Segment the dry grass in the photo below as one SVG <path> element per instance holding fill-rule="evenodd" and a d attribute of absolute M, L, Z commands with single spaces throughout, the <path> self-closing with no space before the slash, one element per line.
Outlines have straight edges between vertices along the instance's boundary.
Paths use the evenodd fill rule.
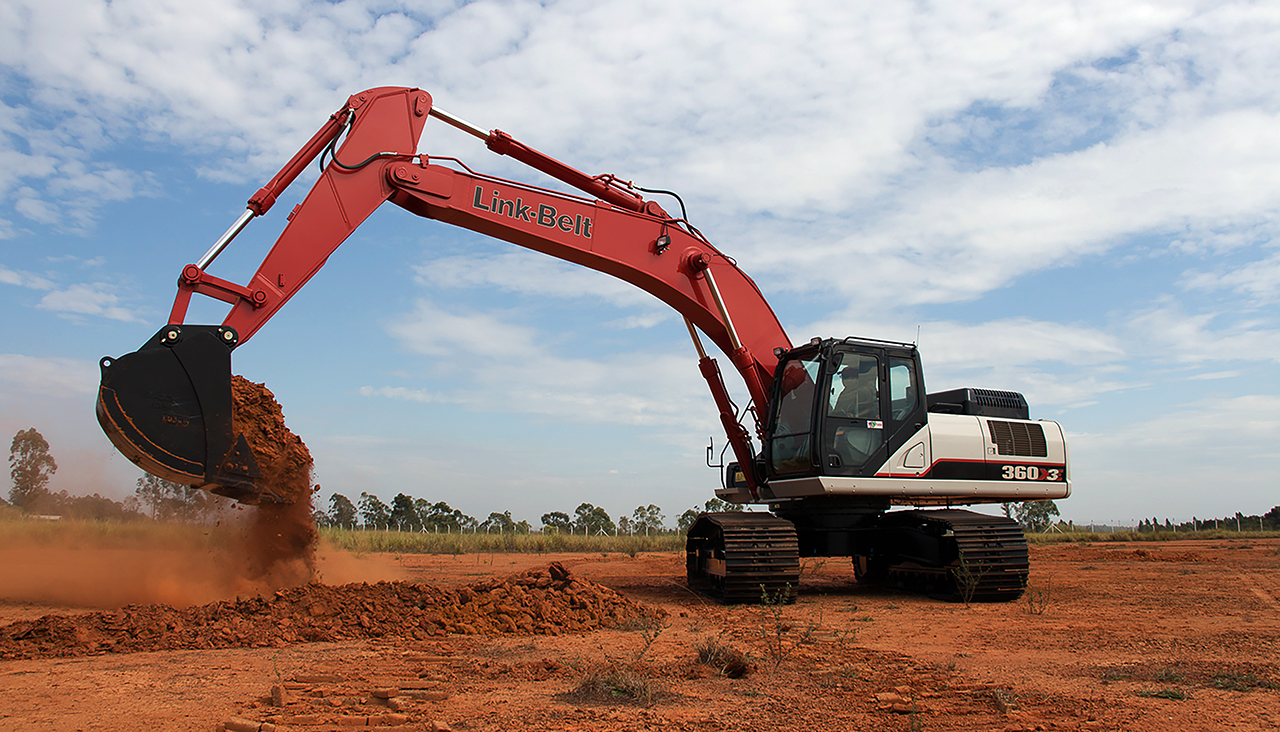
<path fill-rule="evenodd" d="M 567 695 L 574 700 L 599 703 L 651 706 L 656 698 L 662 691 L 653 680 L 638 672 L 627 667 L 615 664 L 610 664 L 588 670 L 575 689 Z"/>
<path fill-rule="evenodd" d="M 525 553 L 617 553 L 635 556 L 643 552 L 672 552 L 684 549 L 684 536 L 678 534 L 655 536 L 580 536 L 556 534 L 447 534 L 352 530 L 324 527 L 320 532 L 322 539 L 335 548 L 353 553 L 444 554 Z M 54 546 L 91 549 L 149 549 L 159 547 L 214 549 L 230 546 L 238 540 L 238 529 L 234 521 L 217 525 L 154 522 L 149 520 L 123 522 L 68 519 L 53 521 L 24 516 L 19 509 L 0 505 L 0 546 Z"/>
<path fill-rule="evenodd" d="M 357 554 L 381 552 L 406 554 L 549 553 L 622 553 L 633 557 L 642 552 L 669 552 L 683 550 L 685 538 L 680 534 L 653 536 L 590 536 L 536 533 L 527 534 L 441 533 L 426 533 L 354 530 L 335 528 L 323 528 L 321 536 L 335 547 Z"/>
<path fill-rule="evenodd" d="M 11 546 L 57 547 L 91 549 L 144 549 L 167 548 L 211 549 L 227 547 L 236 540 L 236 531 L 233 527 L 196 524 L 161 523 L 148 520 L 123 522 L 68 519 L 53 521 L 26 517 L 18 510 L 6 507 L 0 514 L 0 548 Z"/>
<path fill-rule="evenodd" d="M 752 668 L 745 655 L 740 651 L 725 644 L 717 638 L 711 637 L 700 642 L 696 648 L 698 663 L 713 668 L 721 675 L 731 678 L 741 678 L 749 674 Z"/>
<path fill-rule="evenodd" d="M 1079 531 L 1067 533 L 1027 533 L 1028 543 L 1035 545 L 1099 542 L 1104 543 L 1148 542 L 1160 542 L 1184 540 L 1216 540 L 1248 538 L 1255 539 L 1280 538 L 1280 531 L 1264 531 L 1252 530 L 1240 531 L 1221 529 L 1208 529 L 1196 531 L 1157 531 L 1153 533 L 1126 531 L 1112 533 Z"/>

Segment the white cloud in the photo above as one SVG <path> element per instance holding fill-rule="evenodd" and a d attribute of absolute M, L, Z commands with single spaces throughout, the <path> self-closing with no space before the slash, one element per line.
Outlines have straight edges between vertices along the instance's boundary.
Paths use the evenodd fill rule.
<path fill-rule="evenodd" d="M 714 413 L 697 373 L 696 358 L 655 352 L 608 353 L 596 358 L 564 356 L 546 333 L 509 322 L 495 313 L 449 312 L 424 299 L 418 301 L 414 310 L 387 327 L 387 331 L 413 352 L 431 357 L 434 372 L 461 385 L 443 397 L 433 392 L 407 388 L 363 387 L 360 393 L 423 401 L 458 401 L 478 410 L 547 415 L 576 421 L 655 426 L 666 429 L 696 426 L 702 431 L 714 424 Z"/>
<path fill-rule="evenodd" d="M 1125 325 L 1135 342 L 1141 342 L 1147 352 L 1162 354 L 1171 361 L 1194 365 L 1238 361 L 1280 362 L 1280 330 L 1266 321 L 1242 318 L 1235 312 L 1217 312 L 1189 313 L 1178 303 L 1167 298 L 1150 309 L 1133 314 Z"/>
<path fill-rule="evenodd" d="M 376 396 L 394 399 L 399 399 L 423 403 L 435 403 L 457 401 L 446 395 L 421 389 L 412 389 L 404 387 L 384 387 L 376 388 L 369 386 L 363 386 L 358 389 L 359 395 L 367 397 Z"/>
<path fill-rule="evenodd" d="M 25 187 L 16 193 L 15 198 L 14 209 L 27 218 L 34 221 L 47 224 L 54 223 L 59 220 L 59 211 L 57 207 L 36 197 L 35 191 Z"/>
<path fill-rule="evenodd" d="M 1245 394 L 1223 399 L 1204 400 L 1178 406 L 1172 411 L 1138 422 L 1111 425 L 1104 433 L 1069 434 L 1073 463 L 1073 497 L 1061 507 L 1080 521 L 1094 517 L 1148 517 L 1153 514 L 1188 520 L 1194 515 L 1200 517 L 1263 512 L 1276 504 L 1273 477 L 1280 427 L 1280 398 L 1270 394 Z"/>
<path fill-rule="evenodd" d="M 1191 271 L 1185 274 L 1184 284 L 1188 289 L 1207 291 L 1229 290 L 1238 293 L 1256 305 L 1266 305 L 1274 302 L 1280 295 L 1280 254 L 1271 253 L 1270 256 L 1242 265 L 1230 267 L 1220 266 L 1211 272 L 1199 272 Z"/>
<path fill-rule="evenodd" d="M 1023 274 L 1068 263 L 1102 252 L 1130 236 L 1151 233 L 1200 237 L 1209 247 L 1221 227 L 1252 226 L 1271 220 L 1280 204 L 1280 180 L 1273 173 L 1280 164 L 1280 115 L 1248 111 L 1221 115 L 1098 145 L 1083 151 L 1046 157 L 1025 165 L 967 173 L 937 170 L 932 180 L 898 190 L 888 212 L 858 232 L 821 245 L 753 250 L 752 257 L 797 286 L 812 288 L 816 282 L 858 300 L 878 301 L 892 295 L 894 304 L 937 303 L 971 299 L 1006 284 Z"/>
<path fill-rule="evenodd" d="M 1168 454 L 1186 454 L 1187 449 L 1202 446 L 1208 441 L 1215 445 L 1215 454 L 1218 461 L 1249 460 L 1276 455 L 1280 436 L 1280 397 L 1267 394 L 1247 394 L 1224 399 L 1204 400 L 1179 406 L 1178 410 L 1149 421 L 1132 424 L 1123 429 L 1110 431 L 1107 435 L 1084 439 L 1085 445 L 1103 441 L 1111 449 L 1124 450 L 1137 448 L 1155 449 Z"/>
<path fill-rule="evenodd" d="M 46 278 L 28 272 L 9 269 L 0 264 L 0 283 L 14 285 L 37 290 L 51 290 L 56 288 L 55 284 Z"/>
<path fill-rule="evenodd" d="M 121 303 L 121 299 L 115 292 L 115 286 L 105 283 L 79 283 L 64 287 L 42 276 L 19 270 L 12 270 L 0 264 L 0 283 L 14 285 L 47 293 L 37 302 L 36 308 L 50 311 L 65 317 L 95 316 L 127 322 L 141 322 L 139 315 L 133 310 Z M 101 257 L 82 262 L 82 266 L 98 266 L 103 262 Z M 70 257 L 69 261 L 79 261 L 79 257 Z"/>
<path fill-rule="evenodd" d="M 1191 380 L 1204 380 L 1208 381 L 1228 379 L 1232 379 L 1241 376 L 1241 371 L 1221 371 L 1194 375 L 1187 377 Z"/>
<path fill-rule="evenodd" d="M 417 282 L 434 288 L 496 288 L 504 291 L 560 298 L 594 298 L 604 300 L 618 307 L 651 306 L 657 303 L 652 296 L 621 280 L 535 252 L 517 250 L 498 254 L 460 255 L 435 258 L 415 267 Z"/>
<path fill-rule="evenodd" d="M 487 126 L 511 126 L 536 147 L 572 153 L 576 165 L 610 167 L 629 159 L 632 175 L 689 190 L 732 210 L 842 210 L 851 195 L 866 196 L 911 163 L 908 148 L 923 122 L 984 99 L 999 104 L 1030 104 L 1048 88 L 1058 70 L 1170 34 L 1197 17 L 1194 3 L 1066 6 L 974 2 L 927 8 L 888 5 L 854 7 L 839 3 L 655 3 L 642 6 L 588 2 L 480 2 L 401 11 L 359 2 L 253 5 L 227 0 L 202 4 L 125 2 L 51 3 L 26 1 L 11 5 L 0 38 L 0 61 L 33 82 L 32 104 L 60 115 L 55 139 L 93 148 L 139 128 L 154 137 L 232 152 L 208 168 L 210 174 L 241 179 L 276 169 L 348 94 L 367 86 L 395 83 L 424 84 L 446 108 Z M 48 154 L 65 166 L 76 159 L 50 144 Z"/>
<path fill-rule="evenodd" d="M 624 176 L 683 190 L 722 232 L 743 235 L 733 249 L 755 274 L 807 288 L 822 285 L 849 297 L 874 298 L 907 276 L 919 283 L 905 295 L 911 302 L 943 302 L 977 296 L 1022 274 L 1103 250 L 1124 235 L 1189 227 L 1205 235 L 1225 218 L 1258 217 L 1276 206 L 1280 132 L 1251 78 L 1278 67 L 1273 20 L 1260 8 L 1201 7 L 1193 3 L 1035 5 L 974 1 L 937 7 L 850 7 L 837 3 L 655 4 L 643 7 L 572 0 L 558 3 L 484 2 L 401 11 L 352 1 L 336 5 L 295 2 L 264 9 L 226 0 L 193 8 L 182 3 L 91 3 L 69 20 L 60 3 L 21 3 L 14 12 L 0 58 L 40 86 L 31 102 L 67 119 L 43 146 L 52 196 L 81 192 L 99 202 L 137 196 L 148 185 L 124 170 L 87 168 L 69 146 L 94 147 L 139 127 L 176 142 L 226 150 L 209 174 L 240 180 L 275 170 L 345 96 L 365 85 L 395 80 L 424 84 L 442 105 L 483 125 L 511 127 L 519 137 L 588 170 L 621 168 Z M 930 124 L 960 116 L 976 102 L 1003 109 L 1035 109 L 1051 97 L 1066 72 L 1119 114 L 1117 140 L 1007 168 L 962 173 L 918 144 Z M 488 155 L 473 140 L 456 152 L 485 156 L 476 162 L 532 179 L 532 172 Z M 484 281 L 519 288 L 546 287 L 516 273 L 488 267 Z M 429 128 L 425 149 L 459 143 L 454 132 L 437 124 Z M 55 204 L 24 198 L 26 216 L 51 222 Z M 733 217 L 765 211 L 779 215 L 735 233 Z M 463 260 L 444 258 L 430 265 L 455 274 L 476 272 Z M 602 297 L 634 298 L 629 294 L 580 278 Z M 71 223 L 86 227 L 93 215 L 81 211 Z M 1157 110 L 1142 106 L 1143 100 L 1166 100 Z M 1055 122 L 1071 127 L 1071 109 Z M 1123 64 L 1092 66 L 1111 56 Z"/>
<path fill-rule="evenodd" d="M 1020 391 L 1037 411 L 1054 406 L 1077 406 L 1095 401 L 1104 394 L 1138 386 L 1142 383 L 1120 372 L 1131 355 L 1122 339 L 1102 329 L 1017 317 L 972 324 L 953 321 L 928 321 L 917 324 L 866 318 L 865 313 L 833 317 L 806 326 L 798 333 L 837 337 L 849 335 L 915 342 L 917 337 L 929 392 L 965 386 Z"/>
<path fill-rule="evenodd" d="M 95 362 L 67 358 L 47 357 L 35 357 L 18 354 L 0 354 L 0 381 L 24 392 L 60 398 L 79 397 L 96 393 L 100 376 L 99 369 Z"/>
<path fill-rule="evenodd" d="M 36 307 L 70 317 L 86 315 L 98 316 L 121 321 L 141 322 L 141 318 L 133 311 L 121 305 L 119 297 L 111 291 L 111 287 L 101 282 L 91 284 L 75 284 L 64 289 L 51 291 L 43 297 Z"/>

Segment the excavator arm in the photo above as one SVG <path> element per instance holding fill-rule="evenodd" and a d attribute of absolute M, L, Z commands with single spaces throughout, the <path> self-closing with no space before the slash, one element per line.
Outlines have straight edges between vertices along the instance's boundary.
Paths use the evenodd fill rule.
<path fill-rule="evenodd" d="M 253 456 L 242 436 L 232 433 L 229 353 L 250 338 L 324 265 L 331 253 L 376 209 L 387 200 L 417 215 L 465 228 L 620 278 L 652 294 L 684 315 L 730 443 L 741 466 L 753 464 L 750 436 L 728 394 L 715 360 L 705 354 L 694 327 L 730 357 L 758 411 L 764 411 L 779 353 L 790 348 L 788 337 L 753 281 L 684 220 L 675 218 L 611 176 L 588 176 L 496 130 L 486 132 L 433 107 L 431 96 L 420 89 L 385 87 L 354 94 L 268 184 L 249 200 L 247 210 L 198 262 L 184 267 L 168 324 L 135 353 L 101 360 L 102 380 L 97 407 L 98 420 L 119 450 L 147 471 L 181 483 L 204 486 L 247 503 L 273 499 L 263 494 Z M 319 157 L 324 168 L 251 280 L 243 286 L 209 275 L 207 268 L 253 217 L 263 215 L 300 172 Z M 581 197 L 477 173 L 456 161 L 416 152 L 425 121 L 433 116 L 484 140 L 491 151 L 510 156 L 589 195 Z M 187 325 L 184 321 L 191 296 L 198 293 L 230 303 L 231 310 L 220 326 Z M 756 494 L 756 476 L 746 475 L 750 490 Z"/>

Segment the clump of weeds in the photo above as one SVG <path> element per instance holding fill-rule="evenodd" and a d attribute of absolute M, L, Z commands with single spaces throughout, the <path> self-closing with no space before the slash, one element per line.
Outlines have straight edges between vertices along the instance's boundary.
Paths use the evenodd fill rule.
<path fill-rule="evenodd" d="M 1159 683 L 1165 684 L 1174 683 L 1181 683 L 1184 679 L 1184 675 L 1179 669 L 1171 667 L 1166 667 L 1157 670 L 1154 674 L 1154 680 Z"/>
<path fill-rule="evenodd" d="M 962 555 L 958 564 L 950 570 L 959 597 L 966 607 L 970 607 L 976 592 L 987 572 L 968 563 Z"/>
<path fill-rule="evenodd" d="M 712 637 L 705 639 L 697 645 L 696 650 L 698 663 L 714 669 L 721 675 L 734 679 L 746 677 L 754 668 L 742 652 L 722 642 L 719 638 Z"/>
<path fill-rule="evenodd" d="M 650 649 L 652 645 L 668 626 L 664 620 L 648 616 L 640 616 L 624 623 L 621 629 L 631 631 L 636 631 L 640 633 L 643 643 L 633 659 L 633 664 L 639 664 Z"/>
<path fill-rule="evenodd" d="M 818 607 L 818 614 L 816 620 L 811 616 L 806 624 L 806 626 L 799 634 L 797 642 L 803 644 L 815 643 L 818 639 L 816 634 L 823 627 L 824 613 L 823 605 L 819 602 Z"/>
<path fill-rule="evenodd" d="M 1157 691 L 1143 690 L 1137 691 L 1136 694 L 1142 697 L 1181 701 L 1189 699 L 1190 695 L 1186 692 L 1180 689 L 1171 687 L 1167 687 Z"/>
<path fill-rule="evenodd" d="M 765 587 L 761 586 L 761 623 L 760 632 L 765 645 L 766 659 L 769 663 L 771 673 L 776 671 L 790 654 L 795 646 L 786 641 L 785 636 L 793 627 L 786 619 L 783 612 L 785 605 L 789 603 L 791 596 L 791 588 L 789 583 L 775 593 L 770 593 Z"/>
<path fill-rule="evenodd" d="M 824 557 L 810 557 L 801 559 L 801 576 L 807 573 L 811 576 L 816 576 L 824 567 L 828 560 Z"/>
<path fill-rule="evenodd" d="M 1241 692 L 1246 692 L 1259 688 L 1273 690 L 1280 689 L 1280 684 L 1269 680 L 1263 679 L 1252 673 L 1234 672 L 1222 672 L 1212 677 L 1212 684 L 1214 688 Z"/>
<path fill-rule="evenodd" d="M 651 706 L 661 690 L 653 680 L 631 668 L 614 663 L 589 669 L 575 688 L 567 696 L 574 700 L 602 703 L 615 703 Z"/>
<path fill-rule="evenodd" d="M 660 683 L 652 678 L 643 659 L 657 639 L 668 626 L 663 619 L 646 616 L 631 619 L 620 628 L 623 630 L 638 632 L 643 640 L 629 664 L 613 659 L 601 664 L 581 665 L 571 665 L 583 675 L 574 689 L 560 696 L 570 701 L 649 706 L 665 692 Z"/>
<path fill-rule="evenodd" d="M 1024 596 L 1026 600 L 1028 612 L 1033 615 L 1043 615 L 1048 611 L 1051 601 L 1051 581 L 1046 579 L 1042 586 L 1028 582 L 1024 592 Z"/>

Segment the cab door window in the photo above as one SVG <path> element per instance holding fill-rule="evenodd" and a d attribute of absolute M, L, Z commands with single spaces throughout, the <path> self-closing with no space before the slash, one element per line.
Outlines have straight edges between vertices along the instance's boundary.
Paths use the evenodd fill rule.
<path fill-rule="evenodd" d="M 834 371 L 830 379 L 828 416 L 863 419 L 879 419 L 880 407 L 877 360 L 874 356 L 859 354 L 846 354 L 841 360 L 839 369 Z"/>
<path fill-rule="evenodd" d="M 911 418 L 919 404 L 919 391 L 915 374 L 913 360 L 899 357 L 889 357 L 889 420 L 894 423 L 901 423 Z"/>
<path fill-rule="evenodd" d="M 826 466 L 830 468 L 855 468 L 864 465 L 881 446 L 884 440 L 884 426 L 882 418 L 879 359 L 874 355 L 862 353 L 843 353 L 834 358 L 826 380 L 827 408 L 824 435 Z"/>
<path fill-rule="evenodd" d="M 770 466 L 775 473 L 787 473 L 806 472 L 812 468 L 812 447 L 811 443 L 815 399 L 817 395 L 816 382 L 820 363 L 814 355 L 808 359 L 799 359 L 786 362 L 783 367 L 776 416 L 770 444 Z"/>

